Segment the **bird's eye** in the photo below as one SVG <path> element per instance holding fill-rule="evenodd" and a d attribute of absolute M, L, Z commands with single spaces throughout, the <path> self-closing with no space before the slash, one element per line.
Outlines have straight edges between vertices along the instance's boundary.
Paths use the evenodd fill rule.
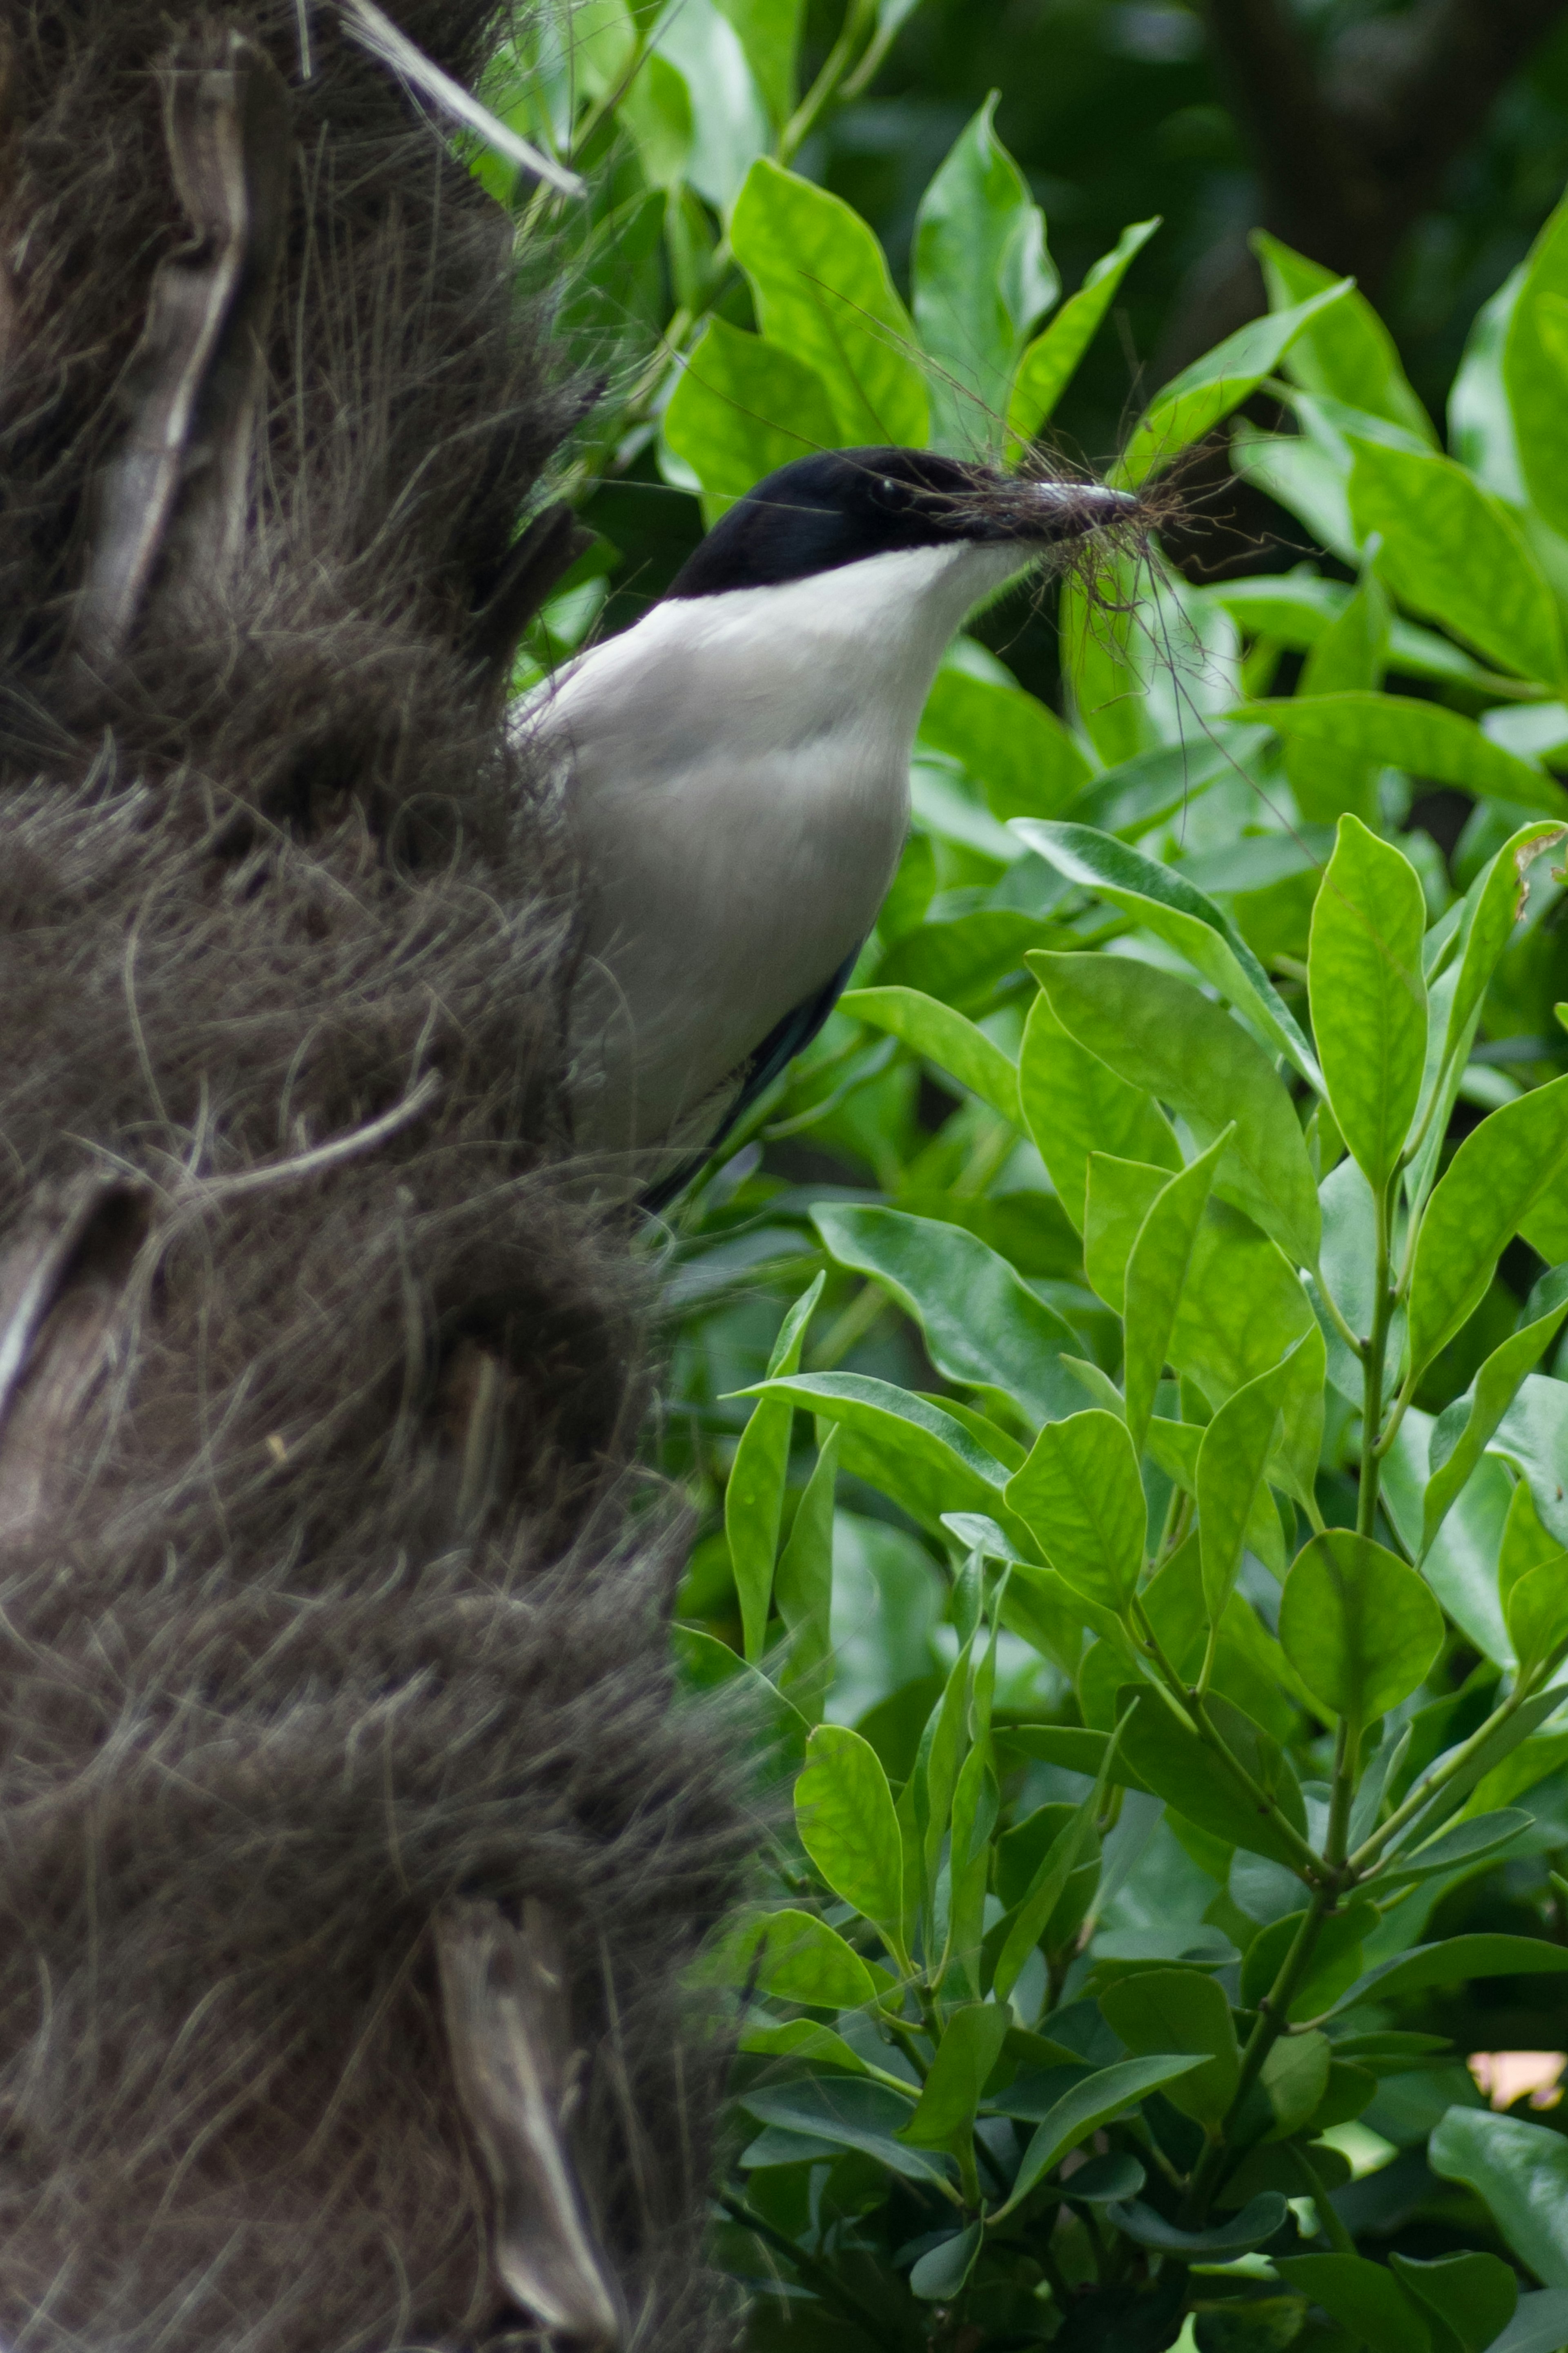
<path fill-rule="evenodd" d="M 892 478 L 884 477 L 881 480 L 880 487 L 883 493 L 890 499 L 897 495 L 897 485 Z"/>

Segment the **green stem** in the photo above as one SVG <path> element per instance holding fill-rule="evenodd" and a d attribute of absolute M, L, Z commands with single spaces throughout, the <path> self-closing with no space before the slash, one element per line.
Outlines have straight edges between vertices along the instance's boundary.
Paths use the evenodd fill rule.
<path fill-rule="evenodd" d="M 1357 2251 L 1352 2235 L 1334 2208 L 1315 2166 L 1300 2146 L 1292 2146 L 1289 2153 L 1313 2204 L 1321 2231 L 1335 2253 L 1354 2255 Z"/>
<path fill-rule="evenodd" d="M 875 0 L 850 0 L 839 35 L 816 80 L 781 133 L 774 154 L 781 165 L 789 164 L 846 81 L 863 40 L 875 18 Z"/>
<path fill-rule="evenodd" d="M 1432 1799 L 1467 1766 L 1482 1746 L 1540 1684 L 1540 1675 L 1522 1680 L 1510 1697 L 1442 1765 L 1415 1788 L 1384 1824 L 1375 1830 L 1348 1859 L 1348 1870 L 1359 1878 L 1368 1874 L 1392 1841 L 1424 1811 Z"/>
<path fill-rule="evenodd" d="M 1368 1344 L 1354 1333 L 1342 1314 L 1321 1270 L 1316 1270 L 1316 1281 L 1319 1293 L 1331 1321 L 1347 1346 L 1359 1361 L 1364 1361 Z"/>

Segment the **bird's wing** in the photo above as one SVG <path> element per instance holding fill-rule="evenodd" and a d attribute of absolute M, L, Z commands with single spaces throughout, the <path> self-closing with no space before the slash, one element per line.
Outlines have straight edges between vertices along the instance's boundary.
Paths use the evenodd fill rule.
<path fill-rule="evenodd" d="M 864 943 L 858 943 L 824 987 L 793 1008 L 748 1056 L 743 1081 L 716 1131 L 701 1149 L 685 1156 L 674 1170 L 643 1191 L 641 1206 L 651 1213 L 661 1209 L 692 1181 L 727 1134 L 779 1075 L 816 1037 L 849 981 Z"/>

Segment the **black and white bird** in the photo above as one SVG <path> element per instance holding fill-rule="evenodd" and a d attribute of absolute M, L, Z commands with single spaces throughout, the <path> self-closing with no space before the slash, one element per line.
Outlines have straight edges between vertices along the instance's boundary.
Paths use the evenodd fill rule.
<path fill-rule="evenodd" d="M 910 752 L 922 708 L 949 641 L 975 604 L 1016 575 L 1137 509 L 1128 495 L 1093 484 L 1030 479 L 892 446 L 803 458 L 760 481 L 710 530 L 666 593 L 635 626 L 570 660 L 521 706 L 518 720 L 556 765 L 584 873 L 586 936 L 571 1029 L 573 1107 L 578 1144 L 648 1178 L 644 1203 L 659 1207 L 695 1174 L 721 1135 L 823 1026 L 876 919 L 907 838 Z"/>

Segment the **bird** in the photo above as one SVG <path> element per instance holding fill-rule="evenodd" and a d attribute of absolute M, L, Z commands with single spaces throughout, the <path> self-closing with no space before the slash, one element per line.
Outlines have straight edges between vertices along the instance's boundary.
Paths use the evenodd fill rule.
<path fill-rule="evenodd" d="M 975 605 L 1028 568 L 1074 555 L 1087 536 L 1137 514 L 1135 497 L 1094 482 L 1034 478 L 910 448 L 865 447 L 803 456 L 759 480 L 712 525 L 664 593 L 636 623 L 565 662 L 518 706 L 513 723 L 554 781 L 583 880 L 582 956 L 568 1021 L 568 1092 L 576 1144 L 603 1165 L 634 1171 L 644 1209 L 661 1210 L 693 1179 L 733 1125 L 820 1029 L 848 980 L 898 866 L 909 828 L 910 754 L 921 711 L 950 640 Z"/>

